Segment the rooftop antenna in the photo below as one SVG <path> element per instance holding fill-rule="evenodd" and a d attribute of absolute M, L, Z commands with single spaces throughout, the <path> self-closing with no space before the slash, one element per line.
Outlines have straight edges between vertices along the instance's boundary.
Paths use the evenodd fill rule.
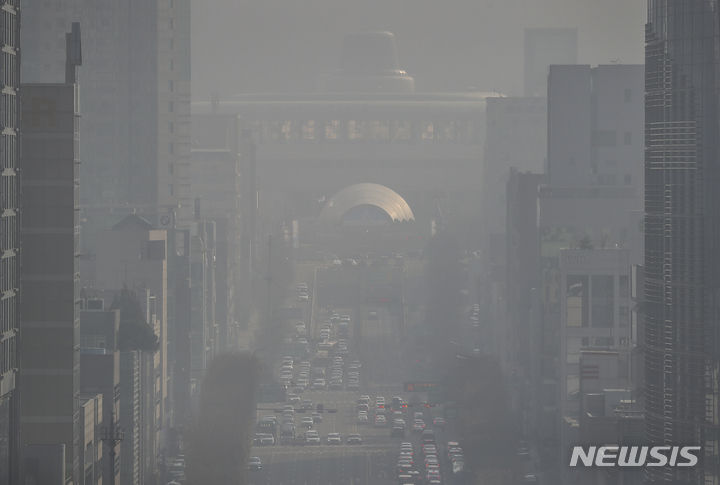
<path fill-rule="evenodd" d="M 66 55 L 65 82 L 69 84 L 73 84 L 77 82 L 77 67 L 82 65 L 81 31 L 79 22 L 73 22 L 71 26 L 71 32 L 65 34 L 66 38 Z"/>

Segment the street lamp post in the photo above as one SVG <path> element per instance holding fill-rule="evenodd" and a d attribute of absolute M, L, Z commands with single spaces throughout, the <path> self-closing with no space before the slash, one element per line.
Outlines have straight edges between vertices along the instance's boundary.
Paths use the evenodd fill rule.
<path fill-rule="evenodd" d="M 115 424 L 115 411 L 111 412 L 110 427 L 101 427 L 101 440 L 110 447 L 109 455 L 110 463 L 110 485 L 115 485 L 115 456 L 116 454 L 115 449 L 118 444 L 124 440 L 124 428 L 120 427 Z"/>

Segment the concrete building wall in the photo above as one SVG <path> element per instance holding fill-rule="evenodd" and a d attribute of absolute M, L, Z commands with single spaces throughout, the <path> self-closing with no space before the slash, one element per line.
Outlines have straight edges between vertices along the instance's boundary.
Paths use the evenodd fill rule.
<path fill-rule="evenodd" d="M 19 348 L 22 369 L 20 387 L 22 397 L 20 410 L 21 440 L 22 445 L 47 444 L 61 444 L 65 445 L 66 474 L 76 482 L 79 478 L 79 460 L 76 446 L 78 409 L 79 373 L 78 343 L 79 337 L 79 218 L 78 214 L 79 184 L 77 86 L 73 84 L 23 84 L 22 126 L 24 143 L 21 161 L 23 168 L 23 220 L 22 239 L 23 251 L 22 282 L 23 286 L 21 338 Z"/>
<path fill-rule="evenodd" d="M 120 408 L 119 404 L 120 394 L 120 376 L 119 361 L 120 353 L 116 351 L 106 352 L 102 349 L 81 349 L 80 362 L 81 371 L 80 382 L 80 388 L 82 393 L 98 393 L 102 395 L 102 422 L 108 427 L 113 413 L 116 421 L 120 418 Z M 116 446 L 115 467 L 115 483 L 119 483 L 122 458 L 120 448 Z M 101 463 L 103 481 L 110 484 L 110 463 L 104 459 Z"/>
<path fill-rule="evenodd" d="M 145 417 L 142 412 L 143 401 L 144 397 L 141 385 L 142 356 L 140 351 L 120 352 L 120 398 L 119 405 L 120 409 L 118 425 L 125 429 L 125 438 L 121 444 L 122 456 L 120 476 L 120 485 L 141 485 L 144 470 L 142 458 L 144 438 L 142 422 Z"/>
<path fill-rule="evenodd" d="M 154 328 L 160 343 L 159 351 L 144 357 L 142 386 L 145 406 L 144 413 L 143 433 L 145 440 L 143 452 L 143 469 L 154 471 L 158 454 L 164 446 L 164 441 L 171 417 L 172 405 L 170 397 L 172 373 L 170 366 L 173 362 L 169 355 L 170 338 L 167 317 L 168 306 L 167 269 L 167 243 L 165 230 L 153 230 L 151 224 L 136 215 L 129 215 L 111 230 L 99 232 L 97 236 L 96 283 L 99 289 L 110 289 L 119 292 L 125 282 L 130 289 L 149 290 L 154 298 L 145 298 L 147 314 L 156 316 L 148 322 Z"/>
<path fill-rule="evenodd" d="M 101 440 L 101 427 L 105 424 L 102 420 L 103 414 L 102 409 L 103 407 L 102 394 L 80 394 L 80 416 L 78 420 L 80 444 L 81 481 L 81 485 L 102 485 L 102 470 L 101 465 L 103 457 L 103 444 Z"/>
<path fill-rule="evenodd" d="M 627 249 L 601 249 L 583 250 L 561 249 L 560 255 L 560 316 L 559 402 L 561 416 L 577 417 L 579 412 L 580 353 L 582 347 L 628 347 L 630 334 L 629 319 L 630 300 L 629 285 L 630 268 Z M 615 372 L 609 370 L 602 375 L 614 380 L 619 376 L 616 362 Z M 629 365 L 626 361 L 624 376 L 627 380 Z M 606 384 L 602 388 L 612 387 Z"/>

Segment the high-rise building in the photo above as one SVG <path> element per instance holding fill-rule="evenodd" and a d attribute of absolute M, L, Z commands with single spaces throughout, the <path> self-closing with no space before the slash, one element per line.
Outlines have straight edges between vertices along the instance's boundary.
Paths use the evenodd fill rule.
<path fill-rule="evenodd" d="M 561 336 L 565 334 L 567 321 L 563 314 L 563 301 L 561 249 L 610 249 L 626 247 L 628 237 L 628 212 L 642 207 L 643 109 L 642 97 L 644 74 L 642 65 L 602 65 L 594 68 L 588 65 L 550 66 L 548 106 L 547 184 L 538 188 L 537 222 L 539 230 L 539 302 L 540 320 L 538 332 L 539 359 L 534 359 L 533 385 L 536 405 L 535 421 L 539 434 L 549 440 L 558 438 L 559 425 L 576 416 L 577 412 L 557 400 L 573 397 L 575 390 L 566 386 L 568 382 L 575 383 L 580 374 L 574 367 L 566 367 L 566 375 L 560 375 L 559 361 L 567 358 L 565 344 L 561 346 Z M 610 332 L 603 324 L 597 323 L 600 332 Z M 618 336 L 613 333 L 613 345 L 620 344 Z M 584 338 L 588 336 L 568 334 L 568 338 Z M 554 403 L 545 396 L 555 396 Z"/>
<path fill-rule="evenodd" d="M 83 29 L 83 72 L 79 81 L 83 99 L 81 124 L 84 137 L 79 156 L 85 161 L 81 175 L 84 188 L 80 202 L 83 208 L 83 253 L 93 250 L 95 231 L 109 229 L 135 208 L 145 213 L 155 225 L 159 216 L 157 206 L 179 206 L 179 219 L 191 219 L 189 159 L 189 109 L 190 93 L 189 0 L 134 0 L 119 2 L 99 2 L 88 0 L 50 0 L 41 2 L 27 2 L 23 11 L 22 41 L 24 45 L 22 72 L 24 82 L 59 82 L 64 76 L 64 33 L 70 22 L 80 21 Z"/>
<path fill-rule="evenodd" d="M 22 169 L 22 227 L 21 240 L 23 259 L 21 269 L 22 290 L 20 335 L 18 348 L 21 364 L 18 381 L 20 422 L 20 439 L 23 450 L 24 483 L 40 483 L 40 473 L 48 464 L 36 457 L 37 447 L 52 447 L 65 456 L 65 475 L 77 483 L 80 477 L 78 420 L 79 416 L 79 312 L 80 307 L 78 178 L 79 164 L 76 148 L 78 141 L 78 122 L 77 83 L 60 83 L 22 84 L 22 132 L 23 148 L 20 162 Z"/>
<path fill-rule="evenodd" d="M 698 465 L 694 467 L 647 467 L 646 481 L 703 484 L 720 484 L 720 411 L 718 370 L 720 366 L 720 301 L 717 296 L 720 285 L 720 255 L 717 232 L 720 222 L 720 192 L 717 187 L 720 174 L 720 79 L 717 74 L 720 36 L 719 6 L 716 0 L 649 0 L 646 29 L 645 136 L 645 378 L 646 436 L 652 445 L 701 445 Z"/>
<path fill-rule="evenodd" d="M 16 349 L 19 324 L 20 274 L 20 208 L 19 135 L 20 113 L 19 104 L 20 60 L 19 49 L 20 45 L 19 0 L 0 0 L 0 7 L 3 13 L 0 19 L 3 47 L 2 55 L 3 61 L 3 100 L 0 110 L 3 128 L 0 138 L 1 157 L 0 184 L 0 253 L 2 257 L 0 269 L 0 325 L 2 332 L 0 343 L 0 482 L 10 483 L 17 457 L 18 441 L 15 390 L 15 378 L 18 365 Z"/>
<path fill-rule="evenodd" d="M 550 65 L 564 65 L 577 63 L 577 28 L 527 28 L 524 35 L 524 84 L 526 97 L 547 97 L 547 81 Z"/>

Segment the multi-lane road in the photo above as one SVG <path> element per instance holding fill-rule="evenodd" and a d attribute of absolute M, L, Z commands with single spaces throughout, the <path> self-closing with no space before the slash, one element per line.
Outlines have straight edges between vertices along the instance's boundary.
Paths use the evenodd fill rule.
<path fill-rule="evenodd" d="M 306 317 L 311 343 L 326 317 L 322 310 L 329 300 L 339 302 L 337 312 L 351 316 L 351 331 L 348 344 L 350 355 L 345 358 L 345 366 L 356 359 L 361 362 L 359 391 L 304 390 L 298 397 L 313 400 L 313 412 L 319 402 L 327 409 L 337 409 L 336 413 L 324 412 L 322 422 L 313 424 L 321 439 L 321 444 L 254 446 L 251 454 L 262 459 L 262 469 L 250 471 L 250 485 L 395 485 L 398 444 L 402 441 L 413 441 L 420 450 L 418 435 L 411 436 L 409 428 L 406 440 L 390 439 L 390 427 L 376 428 L 370 411 L 370 424 L 358 424 L 356 407 L 358 395 L 367 394 L 374 401 L 377 396 L 383 396 L 389 404 L 394 396 L 404 397 L 406 403 L 412 395 L 401 392 L 403 380 L 411 380 L 412 351 L 402 337 L 401 314 L 392 314 L 386 307 L 366 305 L 356 296 L 357 286 L 336 284 L 325 274 L 314 287 L 308 307 L 314 304 L 313 321 Z M 319 271 L 348 272 L 335 274 L 337 281 L 352 280 L 352 268 L 324 268 Z M 298 273 L 298 282 L 307 282 L 310 287 L 315 268 L 300 266 Z M 427 410 L 421 407 L 407 409 L 405 422 L 413 423 L 413 412 L 424 411 L 427 427 L 432 421 Z M 331 445 L 326 443 L 327 433 L 340 433 L 343 444 Z M 347 445 L 348 435 L 356 433 L 362 436 L 363 444 Z M 310 411 L 295 416 L 296 434 L 308 430 L 300 427 L 301 417 L 310 415 Z M 272 413 L 267 405 L 263 405 L 264 410 L 258 410 L 258 417 Z M 370 310 L 378 313 L 377 319 L 368 319 Z M 439 432 L 439 444 L 450 438 Z M 337 337 L 337 325 L 333 325 L 333 338 Z M 424 400 L 426 395 L 417 395 Z"/>

